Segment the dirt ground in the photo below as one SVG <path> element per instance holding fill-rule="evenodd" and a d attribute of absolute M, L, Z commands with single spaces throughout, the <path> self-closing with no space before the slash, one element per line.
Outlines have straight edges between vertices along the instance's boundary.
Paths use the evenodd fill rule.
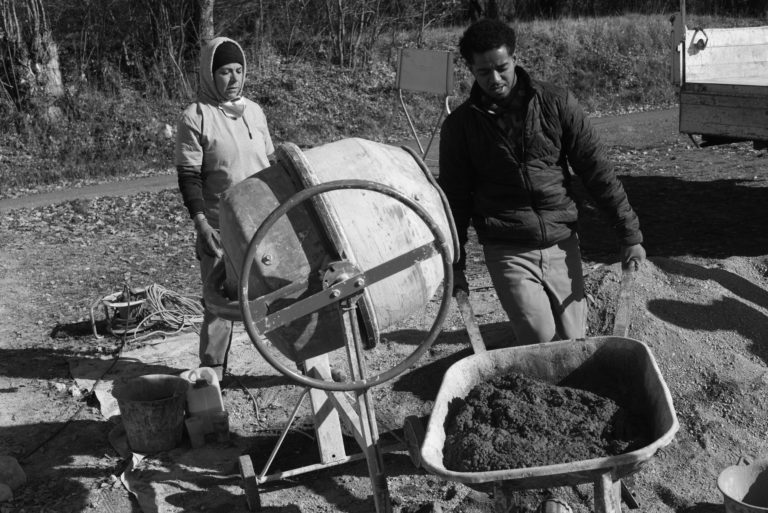
<path fill-rule="evenodd" d="M 596 119 L 633 205 L 640 215 L 649 260 L 638 270 L 632 296 L 632 317 L 628 336 L 648 344 L 670 389 L 680 426 L 674 441 L 645 463 L 627 482 L 644 512 L 722 512 L 722 496 L 715 485 L 719 472 L 743 456 L 753 460 L 765 455 L 768 412 L 768 191 L 767 154 L 746 144 L 696 149 L 688 138 L 677 133 L 675 111 L 659 111 Z M 102 417 L 95 395 L 75 386 L 68 362 L 73 358 L 106 360 L 141 343 L 110 336 L 98 339 L 92 335 L 89 313 L 92 303 L 128 281 L 139 286 L 157 282 L 179 293 L 199 294 L 191 230 L 175 190 L 161 189 L 121 195 L 115 184 L 102 197 L 72 200 L 54 205 L 0 209 L 0 453 L 18 458 L 29 479 L 10 502 L 0 505 L 1 513 L 106 511 L 123 513 L 143 511 L 118 478 L 128 464 L 107 439 L 115 424 Z M 371 390 L 383 442 L 394 445 L 401 439 L 404 417 L 413 415 L 426 422 L 445 370 L 472 352 L 456 307 L 452 306 L 438 341 L 413 369 Z M 299 390 L 255 358 L 224 392 L 225 406 L 230 413 L 232 439 L 221 448 L 251 455 L 257 465 L 266 458 Z M 371 482 L 363 460 L 262 485 L 264 512 L 374 512 Z M 442 480 L 416 467 L 401 445 L 383 456 L 394 511 L 491 512 L 490 498 L 459 483 Z M 612 231 L 589 204 L 584 203 L 581 234 L 590 303 L 589 336 L 611 334 L 621 278 Z M 469 256 L 470 297 L 487 346 L 514 344 L 483 266 L 481 249 L 471 240 Z M 386 333 L 380 345 L 366 352 L 366 365 L 376 372 L 390 367 L 412 352 L 438 302 L 432 302 L 421 320 Z M 234 460 L 222 477 L 233 487 L 226 500 L 211 504 L 202 493 L 181 488 L 159 511 L 248 511 Z M 286 470 L 318 460 L 306 407 L 301 409 L 296 429 L 289 434 L 277 465 Z M 579 512 L 593 511 L 591 485 L 556 489 Z M 534 490 L 518 495 L 521 511 L 533 507 L 542 492 Z M 160 371 L 176 374 L 185 369 L 169 367 Z"/>

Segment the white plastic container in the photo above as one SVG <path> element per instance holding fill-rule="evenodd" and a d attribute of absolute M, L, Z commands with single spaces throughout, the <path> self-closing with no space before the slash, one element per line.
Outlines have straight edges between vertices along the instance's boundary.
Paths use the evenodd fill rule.
<path fill-rule="evenodd" d="M 203 430 L 205 434 L 214 432 L 213 417 L 218 413 L 224 411 L 223 402 L 219 382 L 214 370 L 207 367 L 196 368 L 180 373 L 180 377 L 189 381 L 190 385 L 187 391 L 187 410 L 190 417 L 201 417 L 204 422 Z"/>

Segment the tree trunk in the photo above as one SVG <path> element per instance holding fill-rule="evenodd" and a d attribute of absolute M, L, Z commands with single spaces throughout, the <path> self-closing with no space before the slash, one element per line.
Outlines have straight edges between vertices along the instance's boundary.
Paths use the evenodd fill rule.
<path fill-rule="evenodd" d="M 214 21 L 213 16 L 214 6 L 215 0 L 198 0 L 200 16 L 199 24 L 200 42 L 201 46 L 202 46 L 215 37 Z"/>
<path fill-rule="evenodd" d="M 31 104 L 50 104 L 52 100 L 63 95 L 63 88 L 59 63 L 58 49 L 52 37 L 42 0 L 0 0 L 0 79 L 8 94 L 19 109 L 27 108 Z"/>

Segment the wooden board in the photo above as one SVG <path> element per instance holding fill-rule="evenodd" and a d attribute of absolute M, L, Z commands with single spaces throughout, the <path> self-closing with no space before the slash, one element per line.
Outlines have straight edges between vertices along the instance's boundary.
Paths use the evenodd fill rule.
<path fill-rule="evenodd" d="M 687 29 L 685 39 L 685 81 L 703 83 L 716 81 L 740 84 L 743 79 L 753 81 L 758 77 L 764 77 L 763 85 L 768 85 L 768 26 L 756 27 Z"/>
<path fill-rule="evenodd" d="M 722 136 L 755 140 L 768 140 L 768 89 L 756 86 L 741 86 L 733 84 L 686 84 L 680 92 L 680 131 L 685 133 Z"/>

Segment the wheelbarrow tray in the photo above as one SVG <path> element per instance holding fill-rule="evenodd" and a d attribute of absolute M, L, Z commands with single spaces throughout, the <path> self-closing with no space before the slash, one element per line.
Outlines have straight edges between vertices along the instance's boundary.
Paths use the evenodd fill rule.
<path fill-rule="evenodd" d="M 671 442 L 679 426 L 669 390 L 649 349 L 644 343 L 633 339 L 608 336 L 546 343 L 492 350 L 466 357 L 452 365 L 445 374 L 430 417 L 421 451 L 422 465 L 428 471 L 447 480 L 462 482 L 468 485 L 502 481 L 506 489 L 518 490 L 577 485 L 595 481 L 608 474 L 615 481 L 635 472 L 660 449 Z M 639 449 L 618 455 L 532 467 L 476 472 L 461 472 L 448 469 L 444 466 L 445 425 L 450 411 L 465 398 L 474 386 L 510 372 L 517 372 L 552 384 L 569 386 L 573 383 L 593 383 L 603 390 L 607 387 L 633 402 L 647 420 L 653 442 Z"/>

